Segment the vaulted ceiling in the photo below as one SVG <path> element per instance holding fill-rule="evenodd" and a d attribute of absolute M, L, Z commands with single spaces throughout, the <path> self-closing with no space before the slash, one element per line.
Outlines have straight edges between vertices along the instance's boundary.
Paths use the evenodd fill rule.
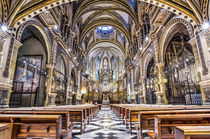
<path fill-rule="evenodd" d="M 20 0 L 2 0 L 3 9 L 5 9 L 7 13 L 8 17 L 7 17 L 10 24 L 14 26 L 15 22 L 16 23 L 22 18 L 35 11 L 45 7 L 49 6 L 48 8 L 52 7 L 73 1 L 77 1 L 75 0 L 24 0 L 18 1 Z M 208 18 L 208 6 L 209 0 L 156 0 L 150 1 L 142 0 L 138 0 L 138 2 L 144 1 L 145 2 L 149 2 L 152 4 L 156 4 L 157 2 L 162 3 L 168 6 L 170 6 L 186 14 L 199 22 L 202 22 L 203 18 Z M 87 10 L 92 11 L 95 9 L 93 8 L 98 9 L 102 11 L 106 10 L 107 7 L 101 8 L 99 8 L 101 3 L 105 6 L 107 4 L 114 9 L 121 11 L 123 7 L 125 9 L 122 11 L 126 11 L 130 13 L 132 18 L 135 18 L 135 13 L 133 16 L 132 10 L 128 7 L 131 7 L 133 3 L 132 4 L 133 0 L 93 0 L 91 1 L 87 0 L 83 0 L 82 4 L 81 5 L 78 9 L 82 8 L 84 10 L 89 9 Z M 82 14 L 83 11 L 79 12 Z M 131 4 L 129 4 L 130 1 Z M 204 15 L 205 17 L 202 16 Z"/>
<path fill-rule="evenodd" d="M 189 17 L 194 22 L 197 24 L 201 23 L 208 18 L 208 8 L 209 0 L 150 0 L 152 1 L 144 0 L 20 0 L 2 0 L 2 12 L 5 16 L 4 18 L 4 22 L 7 22 L 14 31 L 16 31 L 18 26 L 29 19 L 52 8 L 57 9 L 61 9 L 58 14 L 62 14 L 65 19 L 65 15 L 68 21 L 65 22 L 77 36 L 77 45 L 80 46 L 87 55 L 91 53 L 95 52 L 92 56 L 98 56 L 104 53 L 115 55 L 117 58 L 121 54 L 124 59 L 129 50 L 129 45 L 132 45 L 134 42 L 134 38 L 133 34 L 139 29 L 140 23 L 142 17 L 138 15 L 139 8 L 138 10 L 137 4 L 144 2 L 149 3 L 170 11 L 171 7 L 176 14 L 176 10 L 184 14 L 186 19 Z M 101 34 L 96 30 L 101 26 L 109 26 L 114 29 L 112 33 L 108 34 Z M 60 23 L 61 28 L 64 28 L 65 24 Z M 106 46 L 103 46 L 105 43 L 110 45 Z M 41 15 L 44 16 L 48 14 L 46 13 Z M 119 49 L 118 53 L 114 52 Z M 99 50 L 98 46 L 102 46 Z M 162 12 L 163 16 L 166 13 Z M 64 6 L 66 8 L 63 10 Z"/>

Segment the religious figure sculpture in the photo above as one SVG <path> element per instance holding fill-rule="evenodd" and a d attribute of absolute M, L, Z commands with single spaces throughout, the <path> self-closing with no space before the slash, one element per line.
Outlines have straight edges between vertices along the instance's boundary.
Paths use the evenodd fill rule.
<path fill-rule="evenodd" d="M 154 72 L 154 76 L 155 88 L 156 92 L 160 92 L 161 91 L 160 88 L 160 84 L 158 76 L 158 71 L 156 67 L 155 66 Z"/>

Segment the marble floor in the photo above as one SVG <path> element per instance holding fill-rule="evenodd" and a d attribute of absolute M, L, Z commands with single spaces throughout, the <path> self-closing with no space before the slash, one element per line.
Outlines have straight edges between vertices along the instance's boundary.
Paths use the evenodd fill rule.
<path fill-rule="evenodd" d="M 73 130 L 73 139 L 136 139 L 137 137 L 136 133 L 135 132 L 131 135 L 130 136 L 129 130 L 124 127 L 126 126 L 122 124 L 122 120 L 120 120 L 110 108 L 111 107 L 106 106 L 102 106 L 102 108 L 98 113 L 95 118 L 91 121 L 89 125 L 88 124 L 85 130 L 85 133 L 81 135 L 79 132 Z"/>

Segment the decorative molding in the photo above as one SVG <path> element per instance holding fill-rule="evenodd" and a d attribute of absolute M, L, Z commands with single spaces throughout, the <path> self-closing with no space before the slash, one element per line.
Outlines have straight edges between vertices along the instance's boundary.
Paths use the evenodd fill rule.
<path fill-rule="evenodd" d="M 3 77 L 8 78 L 9 76 L 9 70 L 11 61 L 12 55 L 14 44 L 15 39 L 12 37 L 11 36 L 10 44 L 9 45 L 7 58 L 5 68 L 3 73 Z"/>
<path fill-rule="evenodd" d="M 191 39 L 192 38 L 194 37 L 194 30 L 190 23 L 187 21 L 183 19 L 179 18 L 175 18 L 170 21 L 168 23 L 164 29 L 164 30 L 161 34 L 159 45 L 158 54 L 159 58 L 157 59 L 162 62 L 164 61 L 164 51 L 167 46 L 165 45 L 165 41 L 166 42 L 168 37 L 171 33 L 171 29 L 176 26 L 176 25 L 181 23 L 181 24 L 185 25 L 189 33 Z"/>
<path fill-rule="evenodd" d="M 15 33 L 17 34 L 16 37 L 18 41 L 21 41 L 21 37 L 24 31 L 28 26 L 32 26 L 36 28 L 36 29 L 40 31 L 41 35 L 42 34 L 45 41 L 46 46 L 48 54 L 47 53 L 48 57 L 48 63 L 50 63 L 50 61 L 51 61 L 53 57 L 52 56 L 52 46 L 50 38 L 43 25 L 37 20 L 33 19 L 34 20 L 30 20 L 21 25 L 17 32 Z"/>
<path fill-rule="evenodd" d="M 196 35 L 196 36 L 198 51 L 199 49 L 199 54 L 202 67 L 202 73 L 203 75 L 207 75 L 208 73 L 208 69 L 206 65 L 205 59 L 202 46 L 199 34 Z"/>

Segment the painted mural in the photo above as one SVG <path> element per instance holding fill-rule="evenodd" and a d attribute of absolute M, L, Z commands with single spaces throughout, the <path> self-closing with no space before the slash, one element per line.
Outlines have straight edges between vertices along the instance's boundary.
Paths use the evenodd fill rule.
<path fill-rule="evenodd" d="M 15 77 L 15 81 L 17 82 L 21 82 L 23 83 L 23 87 L 22 92 L 36 92 L 37 87 L 39 86 L 39 82 L 40 76 L 37 69 L 40 69 L 42 64 L 42 57 L 40 56 L 23 56 L 22 60 L 23 59 L 27 59 L 27 63 L 25 60 L 24 63 L 26 63 L 22 66 L 17 66 L 16 74 Z M 22 90 L 18 90 L 16 91 L 20 91 Z M 21 89 L 20 87 L 19 89 Z"/>

